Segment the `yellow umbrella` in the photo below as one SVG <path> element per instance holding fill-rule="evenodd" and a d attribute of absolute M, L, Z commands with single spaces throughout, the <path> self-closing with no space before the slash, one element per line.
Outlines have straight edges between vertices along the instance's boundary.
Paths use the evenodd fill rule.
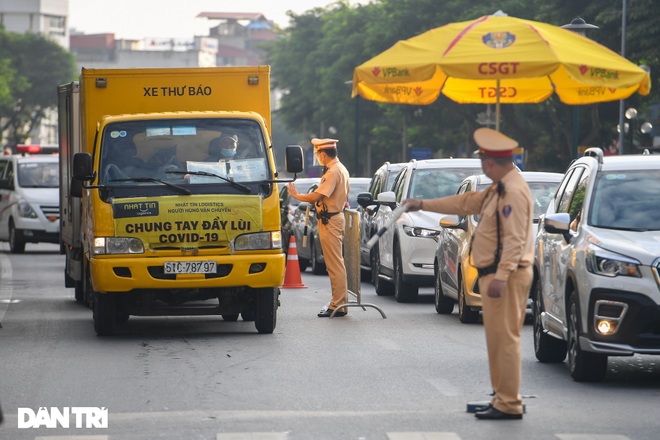
<path fill-rule="evenodd" d="M 649 73 L 625 58 L 592 40 L 557 26 L 508 16 L 499 12 L 475 20 L 448 24 L 395 44 L 390 48 L 355 68 L 353 82 L 353 97 L 359 95 L 366 99 L 383 102 L 425 105 L 434 102 L 441 93 L 458 103 L 472 103 L 497 104 L 496 121 L 499 130 L 499 103 L 538 103 L 556 93 L 561 101 L 571 105 L 593 103 L 625 99 L 636 91 L 645 96 L 650 92 L 651 82 Z"/>

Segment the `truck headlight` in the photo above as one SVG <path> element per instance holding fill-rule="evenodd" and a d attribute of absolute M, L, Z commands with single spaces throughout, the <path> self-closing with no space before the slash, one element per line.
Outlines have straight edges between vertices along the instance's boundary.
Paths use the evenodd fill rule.
<path fill-rule="evenodd" d="M 636 260 L 617 254 L 613 253 L 597 248 L 592 247 L 585 252 L 585 261 L 587 270 L 592 273 L 608 277 L 627 276 L 641 278 L 642 276 L 639 268 L 640 262 Z"/>
<path fill-rule="evenodd" d="M 19 216 L 25 218 L 37 218 L 37 215 L 28 202 L 24 201 L 19 201 L 17 205 L 17 211 Z"/>
<path fill-rule="evenodd" d="M 97 237 L 94 239 L 93 254 L 96 255 L 133 254 L 139 254 L 144 253 L 144 247 L 142 242 L 140 239 L 127 237 Z"/>
<path fill-rule="evenodd" d="M 281 231 L 274 231 L 272 232 L 265 232 L 249 234 L 246 234 L 236 237 L 233 242 L 233 247 L 235 251 L 252 250 L 275 249 L 282 249 Z"/>
<path fill-rule="evenodd" d="M 403 226 L 403 230 L 406 235 L 413 237 L 420 237 L 437 239 L 441 231 L 417 227 L 407 226 Z"/>

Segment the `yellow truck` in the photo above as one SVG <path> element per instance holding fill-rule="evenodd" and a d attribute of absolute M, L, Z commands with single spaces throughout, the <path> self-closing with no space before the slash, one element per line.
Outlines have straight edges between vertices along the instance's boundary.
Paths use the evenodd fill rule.
<path fill-rule="evenodd" d="M 246 67 L 137 69 L 83 69 L 79 81 L 61 85 L 58 90 L 60 153 L 60 233 L 65 260 L 65 286 L 75 288 L 75 299 L 92 307 L 95 332 L 100 336 L 113 334 L 118 323 L 125 323 L 130 316 L 197 315 L 220 315 L 227 321 L 254 321 L 258 333 L 274 332 L 286 262 L 281 239 L 277 172 L 271 136 L 270 71 L 268 66 Z M 303 170 L 302 147 L 286 147 L 286 171 L 295 175 Z"/>

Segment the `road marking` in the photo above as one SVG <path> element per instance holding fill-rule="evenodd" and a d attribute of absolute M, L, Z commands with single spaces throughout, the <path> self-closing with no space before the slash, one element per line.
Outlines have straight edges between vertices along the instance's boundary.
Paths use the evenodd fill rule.
<path fill-rule="evenodd" d="M 400 351 L 401 349 L 400 345 L 391 340 L 387 339 L 381 339 L 376 339 L 375 342 L 377 343 L 384 349 L 392 351 Z"/>
<path fill-rule="evenodd" d="M 216 440 L 285 440 L 289 437 L 287 432 L 278 433 L 264 432 L 242 432 L 240 433 L 218 433 L 216 436 Z"/>
<path fill-rule="evenodd" d="M 388 439 L 391 440 L 461 440 L 461 438 L 458 434 L 451 432 L 397 432 L 393 433 L 386 433 Z"/>
<path fill-rule="evenodd" d="M 614 435 L 592 434 L 554 434 L 561 440 L 630 440 L 629 437 L 621 435 Z"/>
<path fill-rule="evenodd" d="M 35 437 L 35 440 L 109 440 L 109 435 L 65 435 L 63 436 L 39 436 Z"/>
<path fill-rule="evenodd" d="M 426 379 L 430 384 L 444 396 L 457 396 L 461 393 L 461 389 L 454 385 L 453 383 L 446 379 L 440 378 L 434 379 Z"/>

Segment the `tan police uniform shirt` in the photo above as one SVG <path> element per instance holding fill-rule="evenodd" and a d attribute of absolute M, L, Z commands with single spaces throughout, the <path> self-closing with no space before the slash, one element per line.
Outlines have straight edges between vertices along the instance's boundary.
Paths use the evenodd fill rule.
<path fill-rule="evenodd" d="M 347 200 L 349 189 L 349 174 L 344 165 L 340 162 L 337 157 L 327 164 L 327 170 L 324 174 L 316 191 L 324 196 L 317 205 L 331 213 L 343 211 Z"/>
<path fill-rule="evenodd" d="M 475 267 L 484 268 L 494 264 L 497 245 L 497 219 L 496 212 L 499 211 L 501 252 L 495 279 L 507 281 L 510 274 L 520 266 L 527 267 L 532 264 L 534 255 L 533 242 L 533 200 L 528 184 L 515 168 L 505 175 L 501 181 L 504 185 L 504 195 L 500 196 L 498 203 L 497 185 L 493 184 L 489 189 L 481 192 L 474 192 L 423 201 L 424 210 L 461 215 L 480 214 L 479 222 L 474 234 L 472 245 L 472 260 Z"/>

